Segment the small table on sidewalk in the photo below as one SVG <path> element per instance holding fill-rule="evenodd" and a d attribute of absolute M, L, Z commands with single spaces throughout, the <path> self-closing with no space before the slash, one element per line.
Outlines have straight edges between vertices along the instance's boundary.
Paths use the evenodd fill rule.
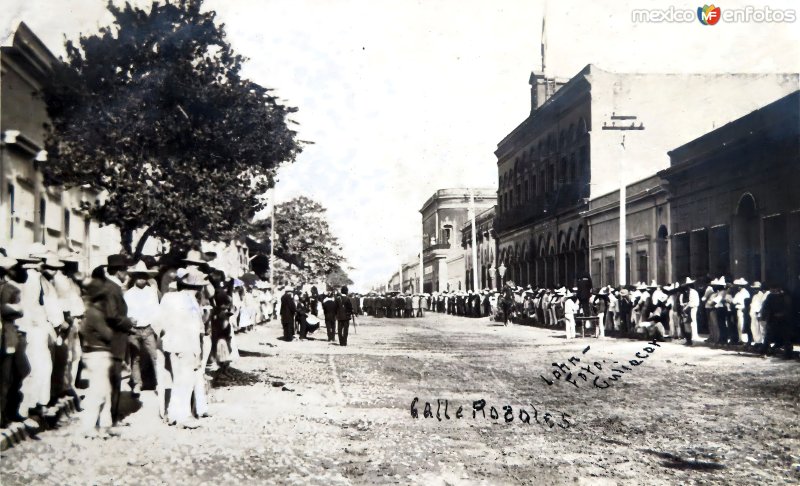
<path fill-rule="evenodd" d="M 580 325 L 581 331 L 581 338 L 585 337 L 585 331 L 588 326 L 594 330 L 596 335 L 597 327 L 599 324 L 599 317 L 595 316 L 586 317 L 584 316 L 575 316 L 576 325 Z"/>

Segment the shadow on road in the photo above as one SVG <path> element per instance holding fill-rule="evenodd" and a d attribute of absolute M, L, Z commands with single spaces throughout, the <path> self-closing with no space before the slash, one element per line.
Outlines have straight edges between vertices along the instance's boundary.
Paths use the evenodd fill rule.
<path fill-rule="evenodd" d="M 667 452 L 661 452 L 650 449 L 641 449 L 642 451 L 659 457 L 666 460 L 662 462 L 662 466 L 674 469 L 705 471 L 711 471 L 725 469 L 725 465 L 720 463 L 694 460 L 688 460 L 674 454 Z"/>

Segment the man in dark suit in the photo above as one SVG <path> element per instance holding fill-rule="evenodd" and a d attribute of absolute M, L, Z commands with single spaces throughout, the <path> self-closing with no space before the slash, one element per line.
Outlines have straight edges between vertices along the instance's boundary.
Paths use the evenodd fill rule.
<path fill-rule="evenodd" d="M 340 346 L 347 346 L 347 340 L 350 320 L 353 314 L 352 305 L 348 297 L 348 288 L 344 285 L 341 289 L 341 294 L 336 297 L 336 319 L 338 322 L 338 334 Z"/>
<path fill-rule="evenodd" d="M 335 341 L 336 337 L 336 311 L 337 305 L 335 300 L 333 297 L 333 291 L 329 291 L 322 303 L 322 307 L 324 315 L 327 333 L 328 341 L 331 342 Z"/>
<path fill-rule="evenodd" d="M 389 295 L 387 296 L 386 297 L 386 307 L 387 305 L 386 317 L 391 318 L 395 317 L 395 314 L 396 300 L 393 296 Z"/>
<path fill-rule="evenodd" d="M 287 341 L 292 341 L 294 336 L 294 324 L 296 309 L 296 307 L 292 293 L 288 287 L 284 291 L 284 293 L 281 298 L 281 321 L 283 329 L 284 339 Z"/>
<path fill-rule="evenodd" d="M 122 373 L 122 365 L 127 351 L 129 335 L 133 335 L 133 324 L 127 315 L 127 305 L 124 299 L 123 289 L 127 276 L 128 260 L 125 255 L 108 255 L 102 290 L 104 295 L 103 304 L 103 312 L 107 324 L 114 332 L 111 343 L 112 364 L 111 377 L 111 410 L 113 425 L 118 425 L 121 421 L 119 409 Z M 94 273 L 92 277 L 96 278 L 102 276 Z"/>

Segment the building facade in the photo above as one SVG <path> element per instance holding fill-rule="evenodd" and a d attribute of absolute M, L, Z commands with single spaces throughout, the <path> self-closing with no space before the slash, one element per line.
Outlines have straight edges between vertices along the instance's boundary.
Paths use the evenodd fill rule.
<path fill-rule="evenodd" d="M 654 280 L 661 284 L 668 284 L 671 280 L 671 262 L 669 241 L 668 237 L 670 216 L 667 191 L 660 177 L 656 175 L 629 185 L 626 190 L 626 282 L 650 282 Z M 619 190 L 591 200 L 588 209 L 583 215 L 586 219 L 590 237 L 589 250 L 590 274 L 593 284 L 598 287 L 607 285 L 616 286 L 618 282 L 618 271 L 617 260 L 619 233 Z"/>
<path fill-rule="evenodd" d="M 668 150 L 797 89 L 798 74 L 751 75 L 747 74 L 639 74 L 613 73 L 588 65 L 567 82 L 544 82 L 536 74 L 531 77 L 531 114 L 498 144 L 498 206 L 495 227 L 499 241 L 498 261 L 507 269 L 503 280 L 513 280 L 517 285 L 572 286 L 578 275 L 589 273 L 589 230 L 585 215 L 590 209 L 590 201 L 618 190 L 620 185 L 649 178 L 669 165 Z M 604 253 L 601 262 L 619 259 L 615 251 L 613 255 Z M 652 245 L 647 242 L 647 261 L 652 262 Z M 638 243 L 630 249 L 639 258 L 640 247 Z M 655 230 L 629 236 L 657 235 Z M 709 97 L 706 92 L 712 87 L 717 95 Z M 632 124 L 636 130 L 621 131 Z"/>
<path fill-rule="evenodd" d="M 496 276 L 496 258 L 495 260 L 497 242 L 494 230 L 494 220 L 497 208 L 492 207 L 476 215 L 475 224 L 476 233 L 475 238 L 477 262 L 477 271 L 473 266 L 472 250 L 473 246 L 472 225 L 471 221 L 467 221 L 462 228 L 462 247 L 464 251 L 465 273 L 465 282 L 468 290 L 475 290 L 474 278 L 476 271 L 478 278 L 478 290 L 490 288 L 495 288 L 498 283 Z"/>
<path fill-rule="evenodd" d="M 672 246 L 671 258 L 674 278 L 742 277 L 751 282 L 760 281 L 790 289 L 797 285 L 800 272 L 800 111 L 800 91 L 795 92 L 701 136 L 669 152 L 671 165 L 659 174 L 668 183 L 671 220 L 670 237 Z"/>
<path fill-rule="evenodd" d="M 466 273 L 463 249 L 459 243 L 461 235 L 457 234 L 468 220 L 470 208 L 470 193 L 474 199 L 474 209 L 477 214 L 494 206 L 497 198 L 496 189 L 480 188 L 438 189 L 425 203 L 420 210 L 422 216 L 423 242 L 423 262 L 424 292 L 466 289 L 465 277 Z"/>
<path fill-rule="evenodd" d="M 0 48 L 0 60 L 2 80 L 0 94 L 0 131 L 2 138 L 0 145 L 0 235 L 0 245 L 11 255 L 26 255 L 28 247 L 35 242 L 43 243 L 47 249 L 56 252 L 60 246 L 68 246 L 80 255 L 82 271 L 104 263 L 108 254 L 118 252 L 120 247 L 119 230 L 112 226 L 103 226 L 88 217 L 80 208 L 82 202 L 95 202 L 100 194 L 89 189 L 80 187 L 67 190 L 59 187 L 46 187 L 39 166 L 47 163 L 47 154 L 44 149 L 45 124 L 48 120 L 45 103 L 37 94 L 50 72 L 50 68 L 58 60 L 25 24 L 21 22 L 9 45 Z"/>
<path fill-rule="evenodd" d="M 65 188 L 45 185 L 40 166 L 47 163 L 47 154 L 44 148 L 45 124 L 49 121 L 45 104 L 39 93 L 51 71 L 51 67 L 59 61 L 24 23 L 20 23 L 11 40 L 10 45 L 0 47 L 0 171 L 0 246 L 11 256 L 26 256 L 30 245 L 35 242 L 43 243 L 47 249 L 55 253 L 62 247 L 70 248 L 79 256 L 79 268 L 85 272 L 106 263 L 108 255 L 121 252 L 122 247 L 119 229 L 112 225 L 103 225 L 92 219 L 81 208 L 84 203 L 102 202 L 104 194 L 87 187 Z M 235 241 L 228 244 L 203 242 L 204 251 L 216 251 L 230 276 L 239 276 L 248 270 L 247 246 Z M 157 238 L 149 238 L 144 247 L 144 254 L 158 254 L 167 252 L 168 245 Z M 138 230 L 132 235 L 135 242 L 144 231 Z"/>

